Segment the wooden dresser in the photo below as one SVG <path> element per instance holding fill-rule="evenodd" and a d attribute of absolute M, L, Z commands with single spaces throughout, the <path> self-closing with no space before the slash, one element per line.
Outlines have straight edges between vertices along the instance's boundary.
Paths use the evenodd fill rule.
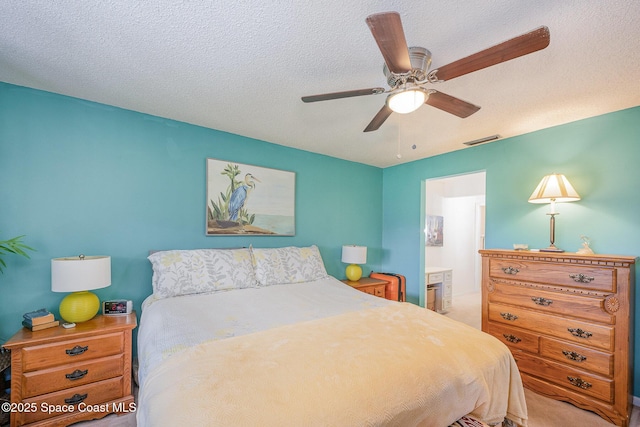
<path fill-rule="evenodd" d="M 480 250 L 483 260 L 482 313 L 482 330 L 495 336 L 510 348 L 519 367 L 525 387 L 551 398 L 569 402 L 581 408 L 595 412 L 605 419 L 619 426 L 628 426 L 632 395 L 634 271 L 636 257 L 604 255 L 578 255 L 574 253 L 559 253 L 501 250 Z"/>
<path fill-rule="evenodd" d="M 11 426 L 31 425 L 44 426 L 65 426 L 78 421 L 104 417 L 108 413 L 134 412 L 136 408 L 132 391 L 131 360 L 132 331 L 136 326 L 136 314 L 122 316 L 98 316 L 71 329 L 66 329 L 61 326 L 34 332 L 23 328 L 3 345 L 11 351 Z"/>

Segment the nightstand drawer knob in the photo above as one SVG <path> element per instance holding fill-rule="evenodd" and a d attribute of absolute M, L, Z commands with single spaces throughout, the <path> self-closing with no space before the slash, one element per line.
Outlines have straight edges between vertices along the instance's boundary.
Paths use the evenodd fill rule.
<path fill-rule="evenodd" d="M 84 377 L 88 374 L 88 370 L 80 370 L 78 369 L 73 372 L 65 375 L 66 378 L 70 380 L 76 380 L 80 379 Z"/>
<path fill-rule="evenodd" d="M 76 346 L 71 349 L 67 349 L 66 352 L 67 355 L 74 356 L 82 354 L 88 350 L 88 346 L 80 347 L 82 346 Z"/>
<path fill-rule="evenodd" d="M 88 394 L 76 394 L 69 398 L 64 399 L 65 403 L 72 405 L 74 405 L 83 402 L 88 396 Z"/>

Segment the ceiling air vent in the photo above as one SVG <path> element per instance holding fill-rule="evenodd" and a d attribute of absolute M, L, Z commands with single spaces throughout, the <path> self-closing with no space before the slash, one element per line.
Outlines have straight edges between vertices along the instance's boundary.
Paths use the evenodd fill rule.
<path fill-rule="evenodd" d="M 500 135 L 496 134 L 497 135 L 494 135 L 478 139 L 472 141 L 464 142 L 463 144 L 468 146 L 472 146 L 487 142 L 496 140 L 500 138 Z"/>

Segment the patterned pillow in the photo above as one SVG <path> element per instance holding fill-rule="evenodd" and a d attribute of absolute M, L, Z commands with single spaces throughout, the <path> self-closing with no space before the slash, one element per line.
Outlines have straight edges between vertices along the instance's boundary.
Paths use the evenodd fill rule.
<path fill-rule="evenodd" d="M 252 248 L 252 252 L 256 278 L 260 286 L 267 286 L 277 284 L 295 283 L 306 282 L 321 279 L 328 277 L 322 258 L 317 246 L 314 245 L 309 247 L 289 247 L 264 249 L 256 248 Z"/>
<path fill-rule="evenodd" d="M 257 283 L 254 273 L 250 248 L 242 249 L 216 249 L 176 250 L 157 252 L 148 257 L 153 266 L 153 273 L 152 282 L 154 295 L 159 298 L 166 298 L 176 296 L 203 293 L 209 293 L 226 290 L 256 287 Z"/>

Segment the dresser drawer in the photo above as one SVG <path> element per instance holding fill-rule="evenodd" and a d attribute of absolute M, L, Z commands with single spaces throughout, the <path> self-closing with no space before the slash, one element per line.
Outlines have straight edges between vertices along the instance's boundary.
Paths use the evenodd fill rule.
<path fill-rule="evenodd" d="M 22 396 L 26 398 L 35 396 L 82 385 L 106 379 L 122 376 L 124 371 L 124 354 L 117 355 L 96 359 L 81 363 L 61 366 L 24 373 L 22 377 Z"/>
<path fill-rule="evenodd" d="M 497 304 L 489 304 L 489 320 L 537 332 L 542 335 L 548 335 L 575 342 L 579 344 L 612 351 L 613 347 L 614 330 L 612 326 L 598 325 L 572 319 L 564 318 L 517 307 Z"/>
<path fill-rule="evenodd" d="M 540 355 L 582 369 L 588 370 L 592 372 L 608 376 L 613 376 L 613 354 L 570 343 L 546 337 L 540 337 Z"/>
<path fill-rule="evenodd" d="M 516 280 L 540 283 L 609 292 L 616 292 L 615 285 L 615 268 L 598 268 L 569 264 L 565 265 L 531 261 L 504 259 L 490 259 L 489 273 L 491 277 L 512 280 Z"/>
<path fill-rule="evenodd" d="M 490 322 L 488 326 L 488 333 L 494 336 L 511 348 L 513 350 L 522 350 L 538 354 L 539 336 L 533 333 L 516 328 L 502 325 Z"/>
<path fill-rule="evenodd" d="M 615 317 L 604 311 L 604 297 L 580 295 L 569 293 L 554 292 L 512 285 L 497 282 L 493 283 L 494 291 L 488 294 L 489 301 L 493 303 L 500 303 L 516 305 L 554 314 L 578 317 L 599 322 L 613 324 Z"/>
<path fill-rule="evenodd" d="M 23 402 L 28 406 L 33 403 L 38 410 L 33 412 L 23 412 L 15 413 L 17 420 L 17 424 L 20 425 L 60 415 L 64 413 L 59 410 L 55 410 L 50 414 L 41 410 L 42 406 L 46 408 L 55 405 L 59 405 L 62 409 L 66 405 L 70 405 L 67 400 L 87 395 L 81 402 L 79 407 L 77 403 L 71 408 L 67 407 L 70 413 L 72 408 L 74 412 L 78 412 L 82 408 L 86 409 L 87 405 L 95 405 L 114 400 L 123 397 L 123 377 L 119 377 L 102 381 L 39 396 L 34 398 L 24 399 Z M 111 412 L 112 408 L 108 408 L 108 412 Z"/>
<path fill-rule="evenodd" d="M 614 381 L 586 373 L 567 366 L 524 353 L 515 353 L 514 357 L 520 370 L 531 375 L 550 381 L 572 391 L 597 398 L 605 402 L 609 403 L 613 402 Z"/>
<path fill-rule="evenodd" d="M 25 372 L 71 363 L 76 363 L 88 360 L 121 353 L 124 351 L 124 337 L 123 333 L 113 333 L 95 337 L 91 337 L 47 344 L 25 347 L 22 350 L 23 370 Z"/>

